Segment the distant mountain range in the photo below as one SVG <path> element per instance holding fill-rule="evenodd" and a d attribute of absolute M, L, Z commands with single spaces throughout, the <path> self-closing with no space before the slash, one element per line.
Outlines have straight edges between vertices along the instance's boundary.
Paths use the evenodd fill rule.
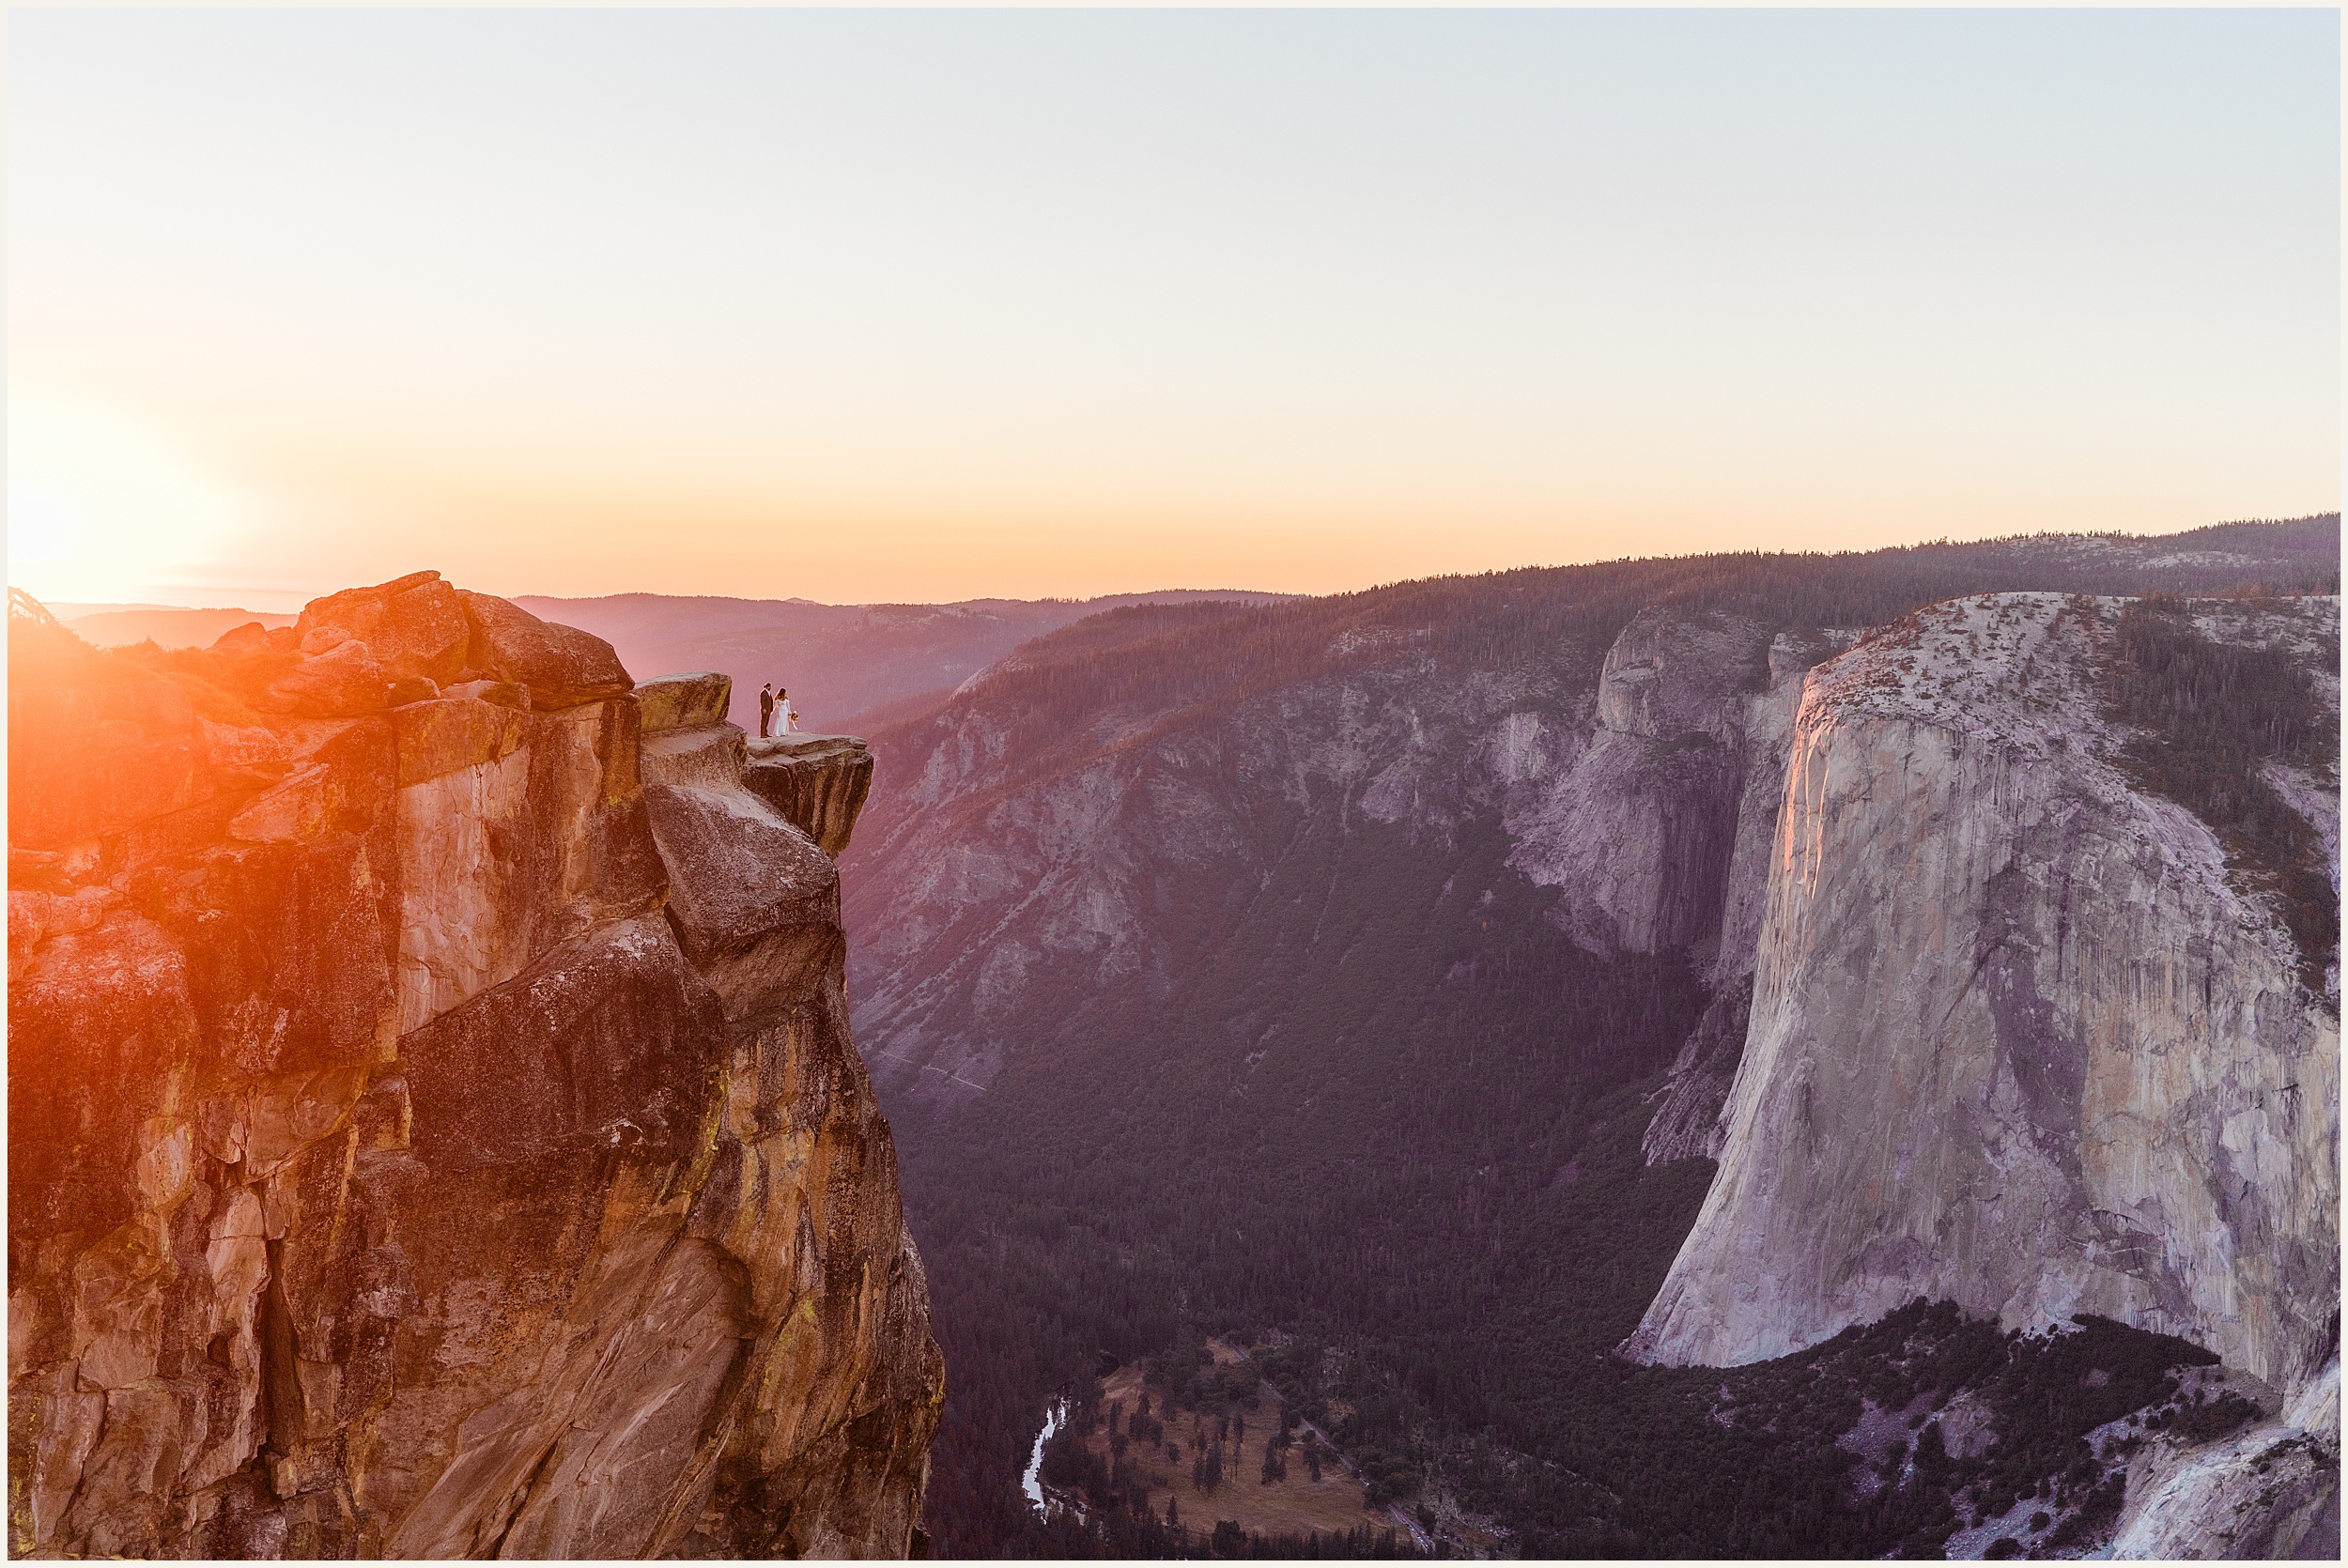
<path fill-rule="evenodd" d="M 1179 590 L 1074 600 L 980 599 L 952 604 L 832 606 L 807 601 L 628 593 L 590 598 L 517 596 L 513 600 L 546 620 L 579 627 L 610 641 L 636 679 L 696 670 L 719 670 L 734 677 L 731 719 L 755 731 L 757 690 L 769 680 L 786 686 L 811 731 L 855 731 L 921 713 L 946 699 L 957 686 L 1021 643 L 1101 611 L 1136 605 L 1172 605 L 1209 600 L 1251 607 L 1281 602 L 1285 595 L 1236 590 Z M 292 624 L 297 617 L 231 608 L 190 608 L 150 605 L 58 604 L 48 607 L 86 641 L 106 648 L 152 640 L 163 647 L 206 647 L 232 627 L 256 622 L 268 628 Z"/>
<path fill-rule="evenodd" d="M 290 625 L 298 619 L 294 615 L 254 612 L 236 607 L 196 608 L 146 605 L 50 604 L 49 610 L 85 640 L 98 647 L 131 646 L 151 639 L 163 648 L 206 647 L 232 628 L 256 622 L 269 628 Z"/>
<path fill-rule="evenodd" d="M 1141 604 L 1173 605 L 1208 599 L 1253 606 L 1279 602 L 1284 595 L 1237 591 L 1167 591 L 1076 600 L 981 599 L 951 604 L 832 606 L 796 599 L 780 601 L 631 593 L 592 598 L 517 597 L 515 601 L 542 618 L 587 630 L 611 643 L 636 678 L 694 670 L 720 670 L 734 677 L 731 719 L 755 732 L 757 690 L 769 680 L 787 687 L 810 731 L 856 732 L 936 706 L 964 682 L 1025 641 L 1104 610 Z"/>

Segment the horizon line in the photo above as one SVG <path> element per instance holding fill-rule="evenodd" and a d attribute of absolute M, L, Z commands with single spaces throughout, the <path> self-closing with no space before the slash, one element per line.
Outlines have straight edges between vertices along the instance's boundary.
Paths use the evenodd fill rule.
<path fill-rule="evenodd" d="M 664 592 L 642 590 L 572 595 L 522 592 L 496 595 L 513 602 L 528 599 L 564 604 L 595 603 L 619 599 L 699 600 L 742 605 L 802 606 L 814 608 L 952 607 L 984 604 L 1085 605 L 1111 599 L 1144 600 L 1163 594 L 1203 598 L 1238 595 L 1274 600 L 1327 598 L 1381 591 L 1406 583 L 1621 564 L 1648 561 L 1685 561 L 1719 557 L 1845 558 L 1904 550 L 1973 547 L 2052 540 L 2136 540 L 2180 539 L 2191 534 L 2242 527 L 2272 527 L 2340 520 L 2340 508 L 2337 506 L 2291 515 L 2223 519 L 2164 531 L 2042 530 L 1963 540 L 1945 535 L 1905 543 L 1839 550 L 1771 549 L 1667 551 L 1565 562 L 1533 562 L 1484 570 L 1429 574 L 1319 593 L 1264 588 L 1159 588 L 1086 595 L 982 595 L 952 600 L 867 600 L 837 603 L 802 597 L 755 598 L 733 594 Z M 61 605 L 77 619 L 99 614 L 165 613 L 237 613 L 295 616 L 293 610 L 255 610 L 234 604 L 198 605 L 106 601 L 46 600 L 10 582 L 54 612 Z M 281 598 L 301 591 L 249 586 L 248 592 Z M 303 605 L 357 585 L 313 592 Z"/>

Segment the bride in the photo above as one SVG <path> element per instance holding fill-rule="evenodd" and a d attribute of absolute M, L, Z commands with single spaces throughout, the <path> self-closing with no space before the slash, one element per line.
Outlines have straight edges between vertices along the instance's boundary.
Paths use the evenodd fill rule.
<path fill-rule="evenodd" d="M 773 720 L 772 734 L 777 737 L 797 731 L 796 720 L 797 715 L 788 698 L 787 689 L 779 687 L 776 692 Z"/>

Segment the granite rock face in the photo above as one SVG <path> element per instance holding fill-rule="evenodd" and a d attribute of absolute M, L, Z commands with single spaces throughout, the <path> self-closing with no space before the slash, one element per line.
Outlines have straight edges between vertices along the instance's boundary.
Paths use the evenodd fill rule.
<path fill-rule="evenodd" d="M 1725 700 L 1725 727 L 1733 737 L 1739 777 L 1725 864 L 1719 871 L 1718 931 L 1709 948 L 1708 978 L 1714 990 L 1710 1004 L 1672 1066 L 1672 1077 L 1641 1144 L 1648 1164 L 1690 1158 L 1718 1159 L 1726 1135 L 1721 1114 L 1743 1054 L 1768 878 L 1781 810 L 1792 731 L 1807 672 L 1846 638 L 1780 633 L 1767 649 L 1767 684 L 1755 691 L 1750 684 Z M 1727 678 L 1739 665 L 1723 659 L 1716 664 L 1716 682 Z M 1749 658 L 1748 645 L 1734 650 Z"/>
<path fill-rule="evenodd" d="M 2112 762 L 2095 680 L 2101 607 L 2042 595 L 2001 595 L 1935 607 L 1813 673 L 1794 735 L 1743 1062 L 1730 1099 L 1721 1167 L 1705 1207 L 1631 1347 L 1649 1360 L 1734 1364 L 1785 1354 L 1924 1294 L 2022 1326 L 2087 1311 L 2192 1339 L 2270 1384 L 2296 1386 L 2330 1354 L 2325 1324 L 2338 1303 L 2338 1001 L 2302 989 L 2293 939 L 2267 905 L 2232 878 L 2214 833 L 2177 803 L 2137 790 Z"/>
<path fill-rule="evenodd" d="M 943 1388 L 920 1268 L 898 1207 L 892 1145 L 846 1025 L 836 869 L 814 843 L 742 786 L 742 747 L 701 740 L 690 782 L 649 782 L 664 764 L 618 662 L 599 641 L 422 575 L 318 601 L 286 633 L 231 632 L 214 651 L 141 659 L 95 653 L 54 627 L 11 620 L 9 1196 L 11 1546 L 37 1555 L 236 1556 L 901 1556 L 911 1543 Z"/>
<path fill-rule="evenodd" d="M 458 592 L 433 573 L 425 571 L 375 587 L 348 590 L 311 603 L 298 619 L 293 631 L 304 654 L 324 655 L 338 647 L 355 642 L 369 649 L 387 678 L 418 677 L 442 684 L 455 681 L 467 666 L 474 634 Z"/>
<path fill-rule="evenodd" d="M 1829 634 L 1772 636 L 1747 620 L 1653 607 L 1635 617 L 1610 647 L 1600 672 L 1589 737 L 1566 764 L 1511 804 L 1505 823 L 1517 841 L 1509 862 L 1535 883 L 1562 890 L 1555 915 L 1583 948 L 1597 953 L 1683 951 L 1699 965 L 1713 993 L 1707 1011 L 1681 1052 L 1642 1145 L 1649 1163 L 1718 1154 L 1723 1135 L 1719 1118 L 1741 1055 L 1763 904 L 1793 722 L 1807 671 L 1838 645 Z"/>
<path fill-rule="evenodd" d="M 1741 1059 L 1750 1021 L 1753 977 L 1749 973 L 1716 994 L 1672 1065 L 1672 1076 L 1642 1140 L 1642 1153 L 1649 1165 L 1688 1158 L 1719 1159 L 1726 1136 L 1720 1115 Z"/>
<path fill-rule="evenodd" d="M 1052 983 L 1101 987 L 1144 974 L 1171 992 L 1175 980 L 1151 931 L 1166 895 L 1146 885 L 1159 865 L 1233 867 L 1234 885 L 1260 881 L 1279 856 L 1266 852 L 1269 814 L 1296 809 L 1451 846 L 1497 819 L 1509 867 L 1556 896 L 1548 916 L 1590 952 L 1686 955 L 1724 996 L 1749 977 L 1792 715 L 1808 666 L 1833 651 L 1827 639 L 1778 637 L 1735 616 L 1656 608 L 1595 645 L 1558 645 L 1492 670 L 1441 669 L 1404 633 L 1354 631 L 1329 649 L 1335 670 L 1250 701 L 1188 732 L 1151 731 L 1143 774 L 1104 758 L 1029 786 L 1011 716 L 979 701 L 904 758 L 882 828 L 858 847 L 874 880 L 893 880 L 901 894 L 858 918 L 859 1031 L 875 1045 L 876 1071 L 916 1103 L 951 1105 L 981 1093 L 1015 1042 L 1030 990 Z M 1690 1084 L 1675 1120 L 1700 1148 L 1709 1138 L 1744 1037 L 1716 1021 L 1701 1050 L 1710 1078 Z M 763 770 L 778 743 L 751 742 L 750 783 L 775 800 Z M 990 802 L 981 819 L 958 814 L 974 798 Z M 943 920 L 948 911 L 985 911 L 980 919 Z"/>
<path fill-rule="evenodd" d="M 2284 1413 L 2234 1437 L 2192 1448 L 2166 1437 L 2136 1461 L 2115 1545 L 2119 1556 L 2236 1556 L 2285 1551 L 2337 1513 L 2339 990 L 2317 994 L 2278 905 L 2234 868 L 2211 827 L 2127 772 L 2101 696 L 2115 602 L 2014 593 L 1933 606 L 1810 674 L 1794 730 L 1769 869 L 1748 1032 L 1717 1145 L 1718 1173 L 1690 1237 L 1626 1352 L 1666 1363 L 1742 1364 L 1796 1351 L 1923 1295 L 2027 1329 L 2087 1312 L 2188 1338 L 2283 1394 Z M 2201 633 L 2319 660 L 2339 634 L 2337 599 L 2201 618 Z M 2337 780 L 2297 775 L 2282 798 L 2336 836 Z"/>
<path fill-rule="evenodd" d="M 1510 863 L 1536 884 L 1562 888 L 1557 917 L 1582 947 L 1601 954 L 1686 949 L 1710 956 L 1720 940 L 1723 887 L 1736 843 L 1738 807 L 1750 765 L 1745 740 L 1747 699 L 1755 686 L 1767 686 L 1769 634 L 1738 617 L 1650 609 L 1638 615 L 1609 648 L 1598 683 L 1594 727 L 1579 754 L 1537 793 L 1509 812 L 1505 824 L 1517 841 Z"/>
<path fill-rule="evenodd" d="M 846 849 L 856 822 L 869 794 L 873 761 L 861 740 L 854 737 L 795 734 L 749 742 L 750 765 L 744 776 L 746 784 L 817 843 L 828 854 L 836 857 Z"/>
<path fill-rule="evenodd" d="M 1518 669 L 1463 674 L 1434 668 L 1406 633 L 1340 638 L 1315 678 L 1167 725 L 1155 715 L 1120 714 L 1087 737 L 1104 747 L 1065 767 L 1050 761 L 1043 737 L 981 699 L 920 727 L 917 745 L 885 754 L 895 783 L 867 817 L 850 858 L 859 891 L 888 884 L 892 895 L 853 910 L 857 1031 L 887 1090 L 924 1115 L 976 1107 L 1006 1060 L 1031 1036 L 1037 998 L 1056 988 L 1140 987 L 1154 1004 L 1176 997 L 1202 949 L 1177 950 L 1156 936 L 1170 898 L 1198 898 L 1194 874 L 1219 880 L 1231 911 L 1262 893 L 1279 844 L 1324 831 L 1456 846 L 1465 833 L 1491 833 L 1503 807 L 1530 806 L 1587 746 L 1592 676 L 1605 648 L 1552 647 Z M 752 744 L 751 787 L 764 790 L 776 752 Z M 1464 904 L 1480 893 L 1463 878 L 1451 894 Z"/>
<path fill-rule="evenodd" d="M 662 676 L 635 688 L 646 733 L 659 733 L 676 730 L 698 730 L 723 724 L 731 699 L 731 678 L 721 673 L 702 671 Z"/>

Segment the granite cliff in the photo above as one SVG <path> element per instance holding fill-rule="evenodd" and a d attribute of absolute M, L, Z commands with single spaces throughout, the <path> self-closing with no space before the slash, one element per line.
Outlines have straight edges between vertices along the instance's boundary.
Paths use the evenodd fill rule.
<path fill-rule="evenodd" d="M 2002 593 L 1940 604 L 1884 629 L 1805 677 L 1774 823 L 1747 819 L 1769 847 L 1748 1026 L 1738 1050 L 1705 1053 L 1735 1064 L 1734 1086 L 1703 1145 L 1721 1161 L 1707 1201 L 1628 1351 L 1661 1362 L 1737 1365 L 1784 1355 L 1927 1296 L 2028 1331 L 2092 1314 L 2194 1341 L 2254 1380 L 2272 1428 L 2231 1466 L 2171 1449 L 2131 1489 L 2122 1537 L 2158 1556 L 2287 1549 L 2337 1477 L 2278 1501 L 2269 1473 L 2275 1446 L 2304 1437 L 2337 1450 L 2337 1403 L 2308 1392 L 2337 1374 L 2340 1123 L 2336 776 L 2268 761 L 2304 845 L 2329 859 L 2330 945 L 2292 907 L 2294 876 L 2232 820 L 2209 821 L 2149 781 L 2145 762 L 2192 763 L 2172 737 L 2146 736 L 2111 712 L 2114 650 L 2130 616 L 2166 616 L 2169 641 L 2258 651 L 2337 727 L 2338 600 L 2194 602 L 2152 611 L 2115 600 Z M 2217 1509 L 2225 1473 L 2260 1478 Z M 2259 692 L 2207 693 L 2248 706 Z"/>
<path fill-rule="evenodd" d="M 231 630 L 208 651 L 98 653 L 14 600 L 10 619 L 9 1475 L 11 1548 L 26 1554 L 243 1557 L 895 1556 L 919 1544 L 916 1524 L 944 1386 L 922 1268 L 899 1208 L 893 1145 L 847 1027 L 837 869 L 872 764 L 844 740 L 750 756 L 718 674 L 633 684 L 607 644 L 425 573 L 315 601 L 292 628 Z"/>

